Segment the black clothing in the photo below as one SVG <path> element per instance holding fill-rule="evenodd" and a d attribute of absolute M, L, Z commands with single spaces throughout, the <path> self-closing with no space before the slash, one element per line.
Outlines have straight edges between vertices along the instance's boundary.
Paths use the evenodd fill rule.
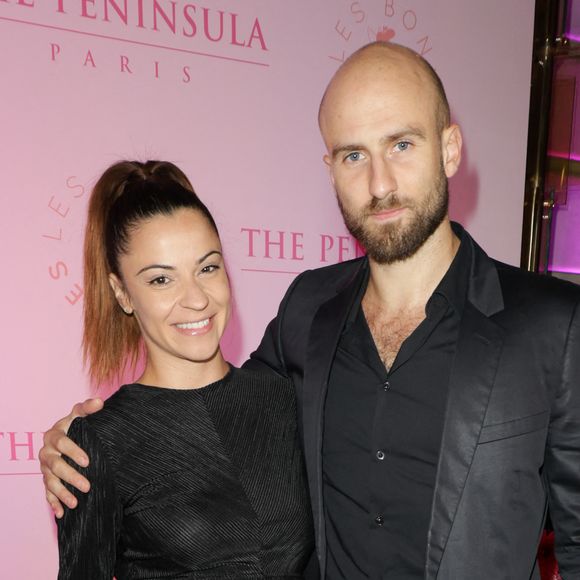
<path fill-rule="evenodd" d="M 59 520 L 60 580 L 151 578 L 202 580 L 300 578 L 313 548 L 310 510 L 295 420 L 295 402 L 292 384 L 286 380 L 246 370 L 232 369 L 222 380 L 198 389 L 184 390 L 160 388 L 136 384 L 124 386 L 108 400 L 103 411 L 72 423 L 69 435 L 88 453 L 91 463 L 83 472 L 93 484 L 88 495 L 78 494 L 79 508 L 65 511 L 64 519 Z"/>
<path fill-rule="evenodd" d="M 327 539 L 327 578 L 331 580 L 383 579 L 423 580 L 427 538 L 443 426 L 448 383 L 469 279 L 471 252 L 469 244 L 462 243 L 450 267 L 426 305 L 426 317 L 403 343 L 388 372 L 381 360 L 365 318 L 361 302 L 368 280 L 364 280 L 340 339 L 331 371 L 325 406 L 323 444 L 323 492 Z"/>
<path fill-rule="evenodd" d="M 491 259 L 459 225 L 452 224 L 455 232 L 472 249 L 469 280 L 454 357 L 448 383 L 446 409 L 427 537 L 424 580 L 540 579 L 536 556 L 548 506 L 554 524 L 556 553 L 562 577 L 568 580 L 580 578 L 580 287 L 553 278 L 531 274 Z M 297 277 L 282 300 L 276 317 L 268 326 L 258 350 L 253 353 L 247 367 L 289 376 L 294 382 L 312 503 L 320 573 L 324 579 L 328 552 L 323 492 L 322 453 L 325 402 L 330 372 L 344 327 L 370 265 L 367 259 L 363 258 L 305 272 Z"/>

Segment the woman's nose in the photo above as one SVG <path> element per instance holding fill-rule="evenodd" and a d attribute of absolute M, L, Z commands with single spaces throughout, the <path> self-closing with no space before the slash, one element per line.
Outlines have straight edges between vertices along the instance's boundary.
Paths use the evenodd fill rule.
<path fill-rule="evenodd" d="M 195 310 L 202 310 L 206 308 L 209 302 L 209 298 L 203 287 L 194 280 L 192 280 L 185 288 L 180 302 L 183 307 Z"/>

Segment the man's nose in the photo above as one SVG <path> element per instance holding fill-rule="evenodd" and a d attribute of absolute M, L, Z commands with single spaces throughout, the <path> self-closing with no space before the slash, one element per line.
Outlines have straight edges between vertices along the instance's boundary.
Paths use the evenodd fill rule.
<path fill-rule="evenodd" d="M 389 161 L 383 158 L 372 159 L 370 168 L 369 191 L 370 195 L 381 200 L 397 190 L 397 183 L 392 168 L 389 164 Z"/>

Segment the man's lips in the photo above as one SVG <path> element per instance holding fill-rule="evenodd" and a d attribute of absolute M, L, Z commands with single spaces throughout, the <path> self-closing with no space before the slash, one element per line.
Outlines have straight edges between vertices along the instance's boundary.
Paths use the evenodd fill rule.
<path fill-rule="evenodd" d="M 373 212 L 369 214 L 370 217 L 378 221 L 387 221 L 398 217 L 406 210 L 406 206 L 400 206 L 398 207 L 385 209 Z"/>

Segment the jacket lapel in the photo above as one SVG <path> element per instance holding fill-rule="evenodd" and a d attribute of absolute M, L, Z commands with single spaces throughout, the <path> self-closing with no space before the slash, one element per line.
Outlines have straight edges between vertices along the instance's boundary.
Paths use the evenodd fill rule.
<path fill-rule="evenodd" d="M 364 259 L 354 276 L 336 295 L 320 306 L 314 317 L 309 334 L 306 360 L 304 370 L 303 405 L 302 412 L 305 447 L 304 451 L 309 480 L 315 528 L 317 549 L 321 568 L 321 578 L 324 578 L 325 566 L 326 544 L 322 495 L 322 441 L 324 404 L 332 362 L 345 323 L 367 274 L 368 262 Z"/>
<path fill-rule="evenodd" d="M 502 346 L 501 330 L 467 303 L 460 330 L 460 336 L 449 385 L 446 417 L 441 446 L 437 477 L 435 487 L 427 553 L 427 580 L 435 580 L 473 458 L 489 401 Z"/>
<path fill-rule="evenodd" d="M 503 330 L 488 317 L 503 309 L 503 298 L 495 265 L 465 232 L 463 240 L 472 245 L 473 256 L 468 295 L 462 317 L 456 353 L 450 376 L 446 415 L 433 501 L 426 560 L 426 580 L 435 580 L 473 459 L 493 386 L 503 344 Z"/>

